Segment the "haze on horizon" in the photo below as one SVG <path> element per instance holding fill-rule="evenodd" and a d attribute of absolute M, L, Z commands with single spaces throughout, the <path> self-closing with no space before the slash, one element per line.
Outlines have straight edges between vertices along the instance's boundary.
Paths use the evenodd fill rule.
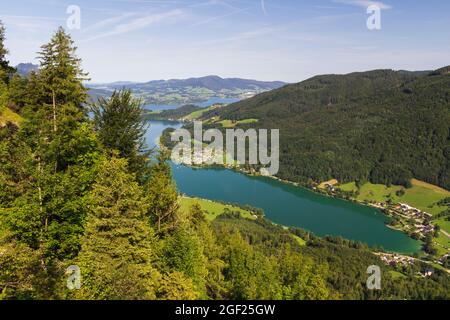
<path fill-rule="evenodd" d="M 196 0 L 45 0 L 39 1 L 23 0 L 19 2 L 11 2 L 0 9 L 0 19 L 5 23 L 11 63 L 35 62 L 36 55 L 41 45 L 47 42 L 58 26 L 65 26 L 68 16 L 67 9 L 71 4 L 81 8 L 81 29 L 69 30 L 78 47 L 78 54 L 83 60 L 83 68 L 89 72 L 93 82 L 102 83 L 118 81 L 144 82 L 157 79 L 180 79 L 213 75 L 271 81 L 297 82 L 314 75 L 328 73 L 345 73 L 383 68 L 414 70 L 431 70 L 450 64 L 450 21 L 448 17 L 450 2 L 438 0 L 423 1 L 419 0 L 404 1 L 398 0 L 373 1 L 367 0 Z M 366 11 L 370 4 L 377 4 L 381 9 L 381 30 L 368 30 L 366 23 L 369 16 Z"/>

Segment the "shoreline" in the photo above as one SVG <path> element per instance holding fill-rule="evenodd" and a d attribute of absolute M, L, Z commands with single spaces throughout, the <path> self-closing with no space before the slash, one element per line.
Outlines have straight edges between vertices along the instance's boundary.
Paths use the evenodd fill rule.
<path fill-rule="evenodd" d="M 419 242 L 422 247 L 423 243 L 421 240 L 414 239 L 408 234 L 402 230 L 396 228 L 389 225 L 389 221 L 390 217 L 382 210 L 385 209 L 373 204 L 355 199 L 351 199 L 340 197 L 336 195 L 331 194 L 327 192 L 320 192 L 316 186 L 312 188 L 293 181 L 285 180 L 275 176 L 268 176 L 260 174 L 256 171 L 254 172 L 234 166 L 230 165 L 223 164 L 223 165 L 218 164 L 208 165 L 194 165 L 178 164 L 194 169 L 213 169 L 230 170 L 236 173 L 242 174 L 251 177 L 256 177 L 267 178 L 288 185 L 298 188 L 302 189 L 309 192 L 326 197 L 348 202 L 370 208 L 375 209 L 386 218 L 385 226 L 390 229 L 401 233 L 405 235 L 411 239 Z M 160 140 L 161 136 L 159 136 L 158 140 L 158 145 L 160 149 L 165 151 L 169 151 L 170 149 L 163 145 Z M 425 253 L 421 247 L 417 253 L 420 254 Z M 388 252 L 402 254 L 406 254 L 393 251 L 385 251 Z M 408 255 L 413 256 L 413 253 L 408 253 Z"/>

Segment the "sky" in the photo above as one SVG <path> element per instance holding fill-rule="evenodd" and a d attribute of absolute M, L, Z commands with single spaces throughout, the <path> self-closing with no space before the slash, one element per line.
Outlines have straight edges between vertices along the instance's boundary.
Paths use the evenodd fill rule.
<path fill-rule="evenodd" d="M 7 46 L 10 52 L 9 59 L 13 65 L 25 62 L 37 63 L 36 54 L 59 26 L 64 26 L 76 42 L 78 56 L 83 59 L 83 67 L 90 75 L 93 82 L 100 83 L 119 81 L 142 82 L 159 79 L 177 79 L 214 75 L 262 80 L 297 82 L 319 74 L 342 73 L 379 69 L 431 70 L 450 64 L 450 0 L 385 0 L 381 1 L 359 0 L 15 0 L 1 0 L 0 17 L 7 30 Z M 371 4 L 380 9 L 380 29 L 370 31 L 366 21 L 374 14 L 366 11 Z M 71 5 L 80 11 L 79 19 L 69 10 Z"/>

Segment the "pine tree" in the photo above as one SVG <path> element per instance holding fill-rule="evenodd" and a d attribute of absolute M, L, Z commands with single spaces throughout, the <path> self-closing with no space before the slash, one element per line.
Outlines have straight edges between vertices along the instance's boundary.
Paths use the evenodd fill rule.
<path fill-rule="evenodd" d="M 146 218 L 148 207 L 142 189 L 128 171 L 126 160 L 113 157 L 112 159 L 106 160 L 101 164 L 101 168 L 90 196 L 91 201 L 89 213 L 86 222 L 85 236 L 82 241 L 82 249 L 78 258 L 83 277 L 82 289 L 77 294 L 77 298 L 98 299 L 150 299 L 155 298 L 156 283 L 159 279 L 159 274 L 152 266 L 155 255 L 155 238 Z"/>
<path fill-rule="evenodd" d="M 0 79 L 0 114 L 3 112 L 7 104 L 9 97 L 8 87 L 4 81 Z M 1 74 L 1 69 L 0 71 L 0 76 Z M 1 79 L 1 75 L 0 77 Z"/>
<path fill-rule="evenodd" d="M 20 191 L 24 183 L 27 176 L 26 169 L 26 160 L 30 152 L 26 145 L 20 138 L 18 134 L 19 129 L 14 123 L 7 123 L 4 127 L 0 128 L 0 208 L 8 208 L 15 199 L 20 196 Z"/>
<path fill-rule="evenodd" d="M 293 252 L 289 246 L 285 245 L 280 251 L 277 257 L 279 268 L 278 272 L 280 276 L 283 287 L 283 299 L 296 300 L 326 300 L 329 296 L 329 290 L 326 285 L 325 279 L 326 275 L 326 271 L 323 265 L 319 265 L 295 252 Z"/>
<path fill-rule="evenodd" d="M 163 300 L 196 300 L 199 296 L 195 290 L 194 285 L 191 279 L 187 277 L 181 272 L 176 271 L 171 273 L 164 276 L 163 277 L 158 288 L 157 294 L 157 298 Z"/>
<path fill-rule="evenodd" d="M 22 113 L 22 109 L 24 108 L 27 103 L 28 96 L 27 87 L 28 79 L 17 74 L 12 76 L 9 85 L 9 103 L 8 107 L 12 110 L 17 113 Z"/>
<path fill-rule="evenodd" d="M 11 229 L 19 239 L 35 249 L 41 248 L 49 261 L 54 258 L 62 259 L 75 256 L 79 249 L 79 238 L 83 231 L 82 222 L 85 214 L 84 195 L 89 191 L 94 174 L 96 160 L 101 152 L 96 138 L 91 127 L 86 121 L 85 114 L 86 90 L 82 83 L 85 75 L 80 67 L 80 61 L 76 56 L 72 41 L 63 29 L 59 29 L 48 44 L 44 46 L 41 55 L 41 72 L 31 75 L 27 84 L 27 93 L 23 100 L 26 105 L 24 109 L 25 121 L 21 127 L 20 138 L 26 143 L 29 153 L 26 163 L 27 183 L 12 206 L 9 216 Z"/>
<path fill-rule="evenodd" d="M 175 183 L 172 178 L 171 169 L 167 162 L 167 158 L 163 153 L 158 157 L 158 161 L 151 169 L 151 173 L 150 178 L 145 186 L 145 192 L 151 206 L 149 210 L 150 221 L 156 225 L 158 233 L 165 233 L 175 228 L 178 223 L 178 211 L 179 207 L 178 200 L 178 192 Z"/>
<path fill-rule="evenodd" d="M 18 241 L 7 231 L 0 230 L 0 300 L 9 299 L 59 299 L 58 293 L 61 292 L 58 283 L 61 275 L 60 270 L 56 264 L 49 267 L 45 266 L 42 262 L 43 254 L 42 250 L 35 250 Z"/>
<path fill-rule="evenodd" d="M 204 249 L 200 239 L 188 226 L 184 225 L 173 232 L 173 234 L 167 238 L 164 249 L 165 261 L 169 270 L 173 270 L 181 272 L 192 280 L 196 288 L 196 290 L 200 296 L 205 295 L 205 278 L 207 273 L 206 264 L 206 258 L 203 252 Z"/>
<path fill-rule="evenodd" d="M 142 106 L 142 101 L 133 97 L 130 90 L 124 90 L 120 91 L 115 91 L 109 99 L 99 98 L 98 101 L 91 106 L 92 111 L 94 115 L 94 123 L 96 131 L 100 139 L 104 146 L 111 150 L 117 150 L 120 156 L 128 159 L 130 170 L 138 174 L 138 179 L 143 179 L 145 175 L 145 170 L 150 152 L 146 149 L 144 136 L 148 126 L 143 118 L 144 110 Z"/>
<path fill-rule="evenodd" d="M 9 52 L 5 45 L 6 37 L 6 31 L 3 23 L 0 19 L 0 80 L 8 84 L 10 76 L 15 72 L 15 69 L 10 66 L 8 61 L 6 57 L 9 53 Z"/>
<path fill-rule="evenodd" d="M 28 290 L 33 298 L 52 298 L 51 293 L 56 291 L 51 287 L 58 277 L 54 272 L 59 260 L 75 257 L 80 249 L 79 239 L 83 232 L 83 220 L 86 208 L 84 194 L 89 191 L 96 169 L 95 163 L 101 151 L 93 130 L 85 120 L 84 114 L 85 90 L 81 82 L 82 71 L 78 68 L 79 60 L 75 58 L 74 49 L 70 47 L 71 39 L 60 29 L 50 43 L 57 43 L 46 46 L 57 48 L 45 56 L 41 72 L 31 74 L 28 82 L 16 75 L 9 81 L 10 91 L 9 102 L 17 106 L 26 118 L 19 128 L 10 124 L 0 130 L 0 184 L 0 215 L 2 219 L 0 225 L 8 229 L 8 240 L 12 245 L 5 244 L 2 252 L 17 251 L 17 256 L 8 260 L 15 269 L 5 269 L 4 277 L 20 284 L 20 288 L 14 291 L 13 296 L 20 297 L 27 295 Z M 52 108 L 57 105 L 56 132 Z M 50 103 L 54 91 L 56 104 Z M 29 275 L 32 280 L 27 280 L 23 274 Z M 30 252 L 29 259 L 22 257 Z M 44 295 L 40 290 L 49 293 Z M 37 280 L 37 270 L 40 275 Z"/>
<path fill-rule="evenodd" d="M 81 68 L 81 61 L 76 54 L 76 48 L 73 41 L 63 28 L 59 28 L 48 44 L 43 45 L 39 54 L 40 66 L 40 76 L 44 85 L 45 95 L 45 103 L 51 107 L 53 124 L 57 131 L 59 122 L 66 122 L 70 121 L 77 122 L 83 120 L 86 114 L 86 110 L 85 106 L 87 98 L 87 89 L 83 86 L 82 82 L 88 80 L 87 75 Z M 63 114 L 66 119 L 59 119 Z"/>

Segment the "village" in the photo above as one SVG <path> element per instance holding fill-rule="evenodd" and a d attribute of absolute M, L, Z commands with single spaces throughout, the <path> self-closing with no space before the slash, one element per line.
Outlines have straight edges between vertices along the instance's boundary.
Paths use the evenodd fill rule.
<path fill-rule="evenodd" d="M 432 222 L 432 215 L 428 213 L 404 203 L 367 202 L 364 202 L 364 204 L 378 209 L 391 218 L 389 225 L 391 228 L 405 232 L 415 239 L 425 239 L 427 235 L 436 233 L 436 229 Z M 326 182 L 321 185 L 317 188 L 312 188 L 316 191 L 320 191 L 334 197 L 338 197 L 351 200 L 354 198 L 351 193 L 343 191 L 335 187 L 334 183 Z"/>
<path fill-rule="evenodd" d="M 390 253 L 376 253 L 377 256 L 379 256 L 380 260 L 387 265 L 394 267 L 408 267 L 414 265 L 417 261 L 429 264 L 429 262 L 418 259 L 408 256 L 398 254 Z M 435 272 L 434 268 L 428 267 L 417 273 L 419 277 L 420 276 L 424 278 L 432 276 Z"/>
<path fill-rule="evenodd" d="M 384 206 L 384 213 L 389 216 L 394 218 L 390 225 L 394 227 L 397 227 L 418 239 L 424 239 L 427 235 L 435 233 L 435 226 L 431 223 L 432 219 L 432 215 L 428 213 L 403 203 L 393 204 L 383 204 L 379 203 L 378 205 L 382 207 Z"/>

